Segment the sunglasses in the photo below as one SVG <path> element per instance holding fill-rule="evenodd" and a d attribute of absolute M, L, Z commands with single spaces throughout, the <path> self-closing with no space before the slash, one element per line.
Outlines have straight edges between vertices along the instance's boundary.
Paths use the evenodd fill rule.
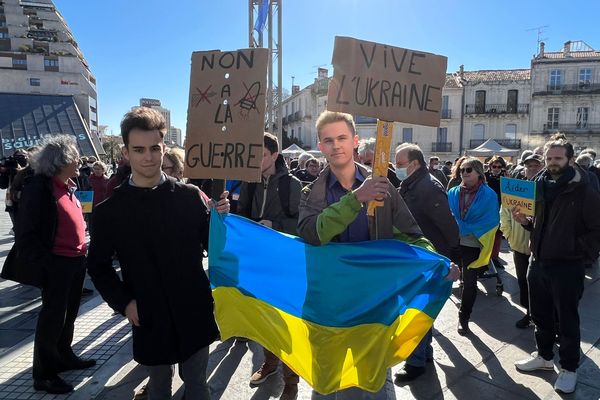
<path fill-rule="evenodd" d="M 460 172 L 461 174 L 464 173 L 469 173 L 473 172 L 473 168 L 471 167 L 466 167 L 464 168 L 460 168 Z"/>
<path fill-rule="evenodd" d="M 494 165 L 490 168 L 495 169 L 500 169 L 503 167 L 499 165 Z"/>

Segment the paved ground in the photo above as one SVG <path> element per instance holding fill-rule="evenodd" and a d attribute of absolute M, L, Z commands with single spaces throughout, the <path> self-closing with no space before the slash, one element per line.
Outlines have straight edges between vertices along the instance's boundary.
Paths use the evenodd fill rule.
<path fill-rule="evenodd" d="M 514 327 L 514 322 L 523 315 L 518 304 L 518 290 L 511 256 L 505 248 L 501 257 L 507 261 L 506 270 L 500 272 L 504 283 L 503 296 L 496 296 L 495 280 L 491 279 L 479 282 L 480 290 L 472 318 L 471 327 L 474 333 L 469 338 L 456 334 L 458 288 L 454 291 L 435 323 L 434 345 L 434 362 L 429 364 L 425 375 L 409 385 L 398 387 L 392 383 L 397 366 L 388 374 L 388 383 L 378 397 L 382 399 L 592 399 L 600 399 L 600 314 L 597 310 L 600 303 L 600 273 L 597 265 L 587 273 L 585 293 L 580 307 L 583 357 L 579 371 L 579 381 L 576 392 L 572 395 L 560 396 L 552 390 L 557 373 L 549 371 L 523 374 L 516 371 L 512 363 L 534 350 L 533 329 L 520 330 Z M 76 352 L 100 360 L 94 369 L 63 374 L 65 379 L 76 384 L 76 391 L 69 395 L 55 396 L 33 391 L 31 383 L 32 343 L 37 311 L 40 303 L 38 290 L 0 279 L 0 399 L 17 399 L 122 400 L 131 399 L 136 390 L 144 384 L 146 377 L 144 369 L 131 360 L 131 332 L 123 317 L 114 314 L 96 294 L 83 298 L 74 339 Z M 249 375 L 262 363 L 262 349 L 257 343 L 229 341 L 212 344 L 209 368 L 209 382 L 213 399 L 263 399 L 278 398 L 283 388 L 280 374 L 272 376 L 258 388 L 248 386 Z M 12 246 L 13 238 L 9 235 L 10 221 L 6 213 L 0 212 L 0 264 Z M 311 390 L 303 381 L 300 385 L 299 399 L 309 399 Z M 176 375 L 174 383 L 174 399 L 181 399 L 181 382 Z M 0 211 L 5 208 L 0 200 Z"/>

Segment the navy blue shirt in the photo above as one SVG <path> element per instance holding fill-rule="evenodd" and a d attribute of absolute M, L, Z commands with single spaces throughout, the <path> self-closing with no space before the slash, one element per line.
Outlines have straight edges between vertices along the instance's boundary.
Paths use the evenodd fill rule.
<path fill-rule="evenodd" d="M 369 233 L 367 211 L 367 207 L 362 207 L 354 221 L 339 235 L 331 240 L 335 242 L 357 242 L 370 240 Z M 350 192 L 343 188 L 335 175 L 331 173 L 328 178 L 326 196 L 328 205 L 330 205 L 340 201 L 341 197 L 342 197 Z M 358 168 L 356 167 L 355 180 L 352 187 L 353 190 L 359 187 L 365 179 Z"/>

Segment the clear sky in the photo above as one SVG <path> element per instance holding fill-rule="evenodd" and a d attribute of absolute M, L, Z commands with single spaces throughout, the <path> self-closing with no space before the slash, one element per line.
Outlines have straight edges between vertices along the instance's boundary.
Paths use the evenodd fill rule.
<path fill-rule="evenodd" d="M 544 26 L 542 36 L 546 44 L 546 51 L 559 51 L 566 40 L 583 40 L 596 49 L 600 49 L 600 0 L 572 0 L 567 2 L 552 0 L 438 0 L 283 0 L 283 86 L 291 91 L 292 77 L 302 88 L 312 82 L 319 66 L 332 69 L 330 65 L 335 35 L 342 35 L 444 55 L 448 57 L 448 71 L 456 71 L 461 63 L 466 70 L 528 68 L 537 46 L 537 31 L 531 28 Z M 163 106 L 171 110 L 171 123 L 185 132 L 191 52 L 216 49 L 229 50 L 248 47 L 248 0 L 242 0 L 53 0 L 66 20 L 97 79 L 99 122 L 115 134 L 119 134 L 119 124 L 123 114 L 145 97 L 160 99 Z"/>

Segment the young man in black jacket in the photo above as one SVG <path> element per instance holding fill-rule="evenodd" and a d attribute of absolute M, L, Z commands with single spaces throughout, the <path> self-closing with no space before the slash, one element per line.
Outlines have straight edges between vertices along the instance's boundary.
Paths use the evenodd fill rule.
<path fill-rule="evenodd" d="M 580 353 L 580 335 L 578 305 L 584 289 L 584 266 L 585 260 L 597 255 L 600 248 L 600 196 L 589 183 L 587 174 L 574 164 L 574 149 L 563 135 L 557 134 L 545 146 L 546 169 L 536 177 L 537 188 L 535 218 L 528 218 L 517 209 L 512 210 L 513 218 L 532 232 L 530 242 L 532 257 L 528 277 L 531 318 L 536 326 L 535 338 L 538 351 L 530 358 L 515 362 L 516 369 L 527 372 L 539 369 L 553 369 L 553 346 L 557 334 L 559 339 L 560 372 L 554 386 L 556 391 L 569 394 L 575 390 Z"/>
<path fill-rule="evenodd" d="M 126 316 L 132 325 L 134 360 L 148 367 L 149 375 L 148 392 L 150 399 L 171 399 L 172 364 L 178 363 L 185 383 L 185 396 L 189 399 L 209 399 L 206 372 L 209 352 L 208 347 L 219 335 L 213 313 L 213 300 L 209 283 L 202 264 L 203 250 L 208 249 L 209 211 L 197 187 L 180 183 L 161 172 L 164 150 L 163 138 L 167 128 L 164 118 L 155 110 L 139 107 L 126 114 L 121 124 L 124 147 L 123 155 L 130 161 L 132 175 L 104 202 L 99 205 L 94 212 L 88 261 L 88 271 L 98 291 L 111 307 Z M 217 206 L 217 212 L 229 212 L 228 192 L 224 192 Z M 112 267 L 112 256 L 116 253 L 120 263 L 123 278 L 122 281 Z"/>

